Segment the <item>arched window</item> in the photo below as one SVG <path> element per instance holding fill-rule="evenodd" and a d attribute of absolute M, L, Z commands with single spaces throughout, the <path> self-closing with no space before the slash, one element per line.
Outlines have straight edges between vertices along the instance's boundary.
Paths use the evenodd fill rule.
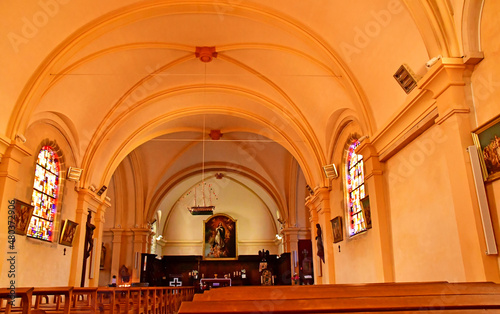
<path fill-rule="evenodd" d="M 54 222 L 56 214 L 56 208 L 59 189 L 59 160 L 57 155 L 53 149 L 49 146 L 43 146 L 38 155 L 36 164 L 34 184 L 32 198 L 32 204 L 34 207 L 33 215 L 27 232 L 27 236 L 47 241 L 53 241 Z"/>
<path fill-rule="evenodd" d="M 354 140 L 349 147 L 347 155 L 345 176 L 346 184 L 346 193 L 348 216 L 349 219 L 347 224 L 349 229 L 349 236 L 353 236 L 366 230 L 367 228 L 364 215 L 362 209 L 360 200 L 365 197 L 364 175 L 363 164 L 363 156 L 355 153 L 356 147 L 360 144 L 358 140 Z"/>

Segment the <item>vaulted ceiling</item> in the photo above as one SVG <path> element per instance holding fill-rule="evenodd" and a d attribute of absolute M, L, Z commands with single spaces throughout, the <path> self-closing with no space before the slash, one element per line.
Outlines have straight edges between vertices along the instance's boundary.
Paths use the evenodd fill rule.
<path fill-rule="evenodd" d="M 296 160 L 309 184 L 313 186 L 324 184 L 321 166 L 330 162 L 336 134 L 346 123 L 355 122 L 363 134 L 375 134 L 399 110 L 407 96 L 392 76 L 401 64 L 407 64 L 419 75 L 425 74 L 425 62 L 436 54 L 455 55 L 457 38 L 446 38 L 446 26 L 453 21 L 449 7 L 429 1 L 404 1 L 392 0 L 355 2 L 327 0 L 300 1 L 228 0 L 78 1 L 49 0 L 1 3 L 3 37 L 0 85 L 9 92 L 0 95 L 5 114 L 0 119 L 3 134 L 13 136 L 39 121 L 49 121 L 64 133 L 72 149 L 77 165 L 85 170 L 81 185 L 108 183 L 119 164 L 132 152 L 165 159 L 159 174 L 149 168 L 149 196 L 157 195 L 163 186 L 183 169 L 200 167 L 200 141 L 213 141 L 208 136 L 209 130 L 221 130 L 220 154 L 215 153 L 216 145 L 207 154 L 207 160 L 220 167 L 230 165 L 252 169 L 261 176 L 256 180 L 282 192 L 287 178 L 273 174 L 276 158 L 286 165 Z M 210 46 L 212 60 L 201 60 L 196 50 Z M 455 9 L 461 7 L 463 1 L 454 1 Z"/>

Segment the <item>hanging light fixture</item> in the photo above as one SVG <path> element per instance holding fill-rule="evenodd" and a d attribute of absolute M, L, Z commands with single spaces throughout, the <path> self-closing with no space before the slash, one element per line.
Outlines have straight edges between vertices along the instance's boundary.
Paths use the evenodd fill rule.
<path fill-rule="evenodd" d="M 205 153 L 205 116 L 204 118 L 203 128 L 202 151 L 202 177 L 201 184 L 202 200 L 202 204 L 197 204 L 197 192 L 195 187 L 194 195 L 195 205 L 189 208 L 192 215 L 212 215 L 215 208 L 211 203 L 211 195 L 209 192 L 209 206 L 206 202 L 205 185 L 206 185 L 205 178 L 205 157 L 204 159 Z"/>
<path fill-rule="evenodd" d="M 197 203 L 196 186 L 195 189 L 195 193 L 194 197 L 195 201 L 195 205 L 190 208 L 191 215 L 212 215 L 214 211 L 215 207 L 211 203 L 211 193 L 209 196 L 210 203 L 211 204 L 207 205 L 205 199 L 205 184 L 206 186 L 205 179 L 205 139 L 206 135 L 205 130 L 205 115 L 203 118 L 202 147 L 202 178 L 201 183 L 202 201 L 202 205 L 198 205 Z M 205 63 L 205 85 L 206 83 L 206 60 Z"/>

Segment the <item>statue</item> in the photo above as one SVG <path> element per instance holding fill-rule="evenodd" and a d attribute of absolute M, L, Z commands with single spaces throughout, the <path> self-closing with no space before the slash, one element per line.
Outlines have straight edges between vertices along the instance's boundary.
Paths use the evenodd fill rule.
<path fill-rule="evenodd" d="M 86 226 L 85 240 L 84 245 L 84 252 L 83 261 L 82 272 L 81 287 L 85 287 L 85 277 L 87 260 L 89 256 L 90 256 L 93 249 L 93 233 L 96 227 L 96 226 L 91 223 L 91 217 L 92 213 L 89 209 L 89 213 L 87 217 Z"/>
<path fill-rule="evenodd" d="M 320 258 L 323 263 L 325 263 L 324 256 L 324 251 L 322 237 L 322 232 L 320 224 L 316 224 L 317 230 L 317 235 L 315 239 L 316 239 L 317 245 L 317 254 Z"/>

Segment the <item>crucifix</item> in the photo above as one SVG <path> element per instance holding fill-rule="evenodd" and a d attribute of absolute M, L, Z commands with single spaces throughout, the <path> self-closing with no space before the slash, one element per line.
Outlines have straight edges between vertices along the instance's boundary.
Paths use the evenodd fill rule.
<path fill-rule="evenodd" d="M 89 209 L 86 224 L 86 229 L 84 247 L 84 252 L 82 270 L 81 287 L 85 287 L 85 277 L 87 260 L 91 254 L 91 253 L 93 249 L 93 233 L 96 226 L 91 223 L 91 215 L 92 213 Z"/>

